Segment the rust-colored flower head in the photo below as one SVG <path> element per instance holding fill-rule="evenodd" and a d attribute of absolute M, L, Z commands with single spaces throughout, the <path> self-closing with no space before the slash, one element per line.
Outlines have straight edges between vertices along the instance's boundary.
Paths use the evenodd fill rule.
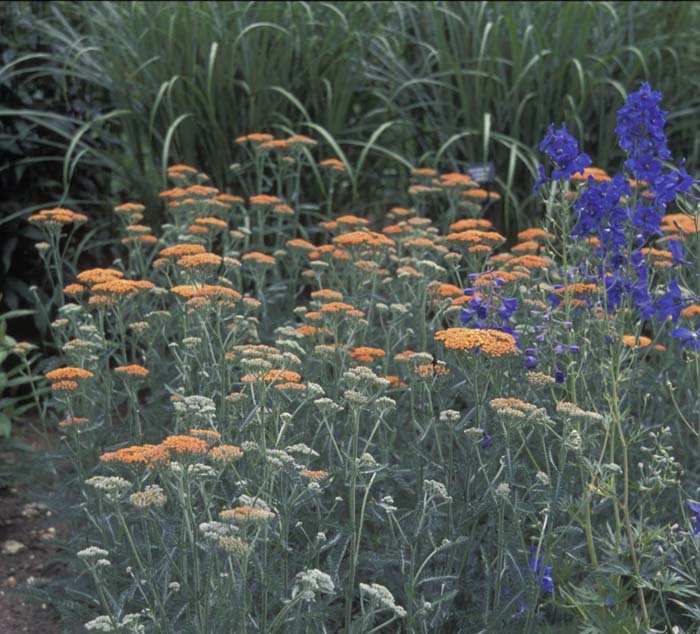
<path fill-rule="evenodd" d="M 161 445 L 173 453 L 181 455 L 192 454 L 203 454 L 208 452 L 209 446 L 206 441 L 195 437 L 183 435 L 172 435 L 167 437 L 162 441 Z"/>
<path fill-rule="evenodd" d="M 177 265 L 183 268 L 193 270 L 198 270 L 218 268 L 222 262 L 222 257 L 216 254 L 206 252 L 198 254 L 182 256 L 176 261 Z"/>
<path fill-rule="evenodd" d="M 395 246 L 395 242 L 383 234 L 370 231 L 352 231 L 335 237 L 333 240 L 336 244 L 346 248 L 362 246 L 363 247 L 382 248 Z"/>
<path fill-rule="evenodd" d="M 456 172 L 453 172 L 440 175 L 439 182 L 442 187 L 446 189 L 454 189 L 458 190 L 476 186 L 476 184 L 472 178 L 468 175 Z"/>
<path fill-rule="evenodd" d="M 447 350 L 460 351 L 480 352 L 489 357 L 497 358 L 517 354 L 517 342 L 511 334 L 491 329 L 447 328 L 449 329 L 436 332 L 434 337 L 436 341 L 441 341 Z"/>
<path fill-rule="evenodd" d="M 467 219 L 462 219 L 455 222 L 450 225 L 450 231 L 456 233 L 469 230 L 483 230 L 487 231 L 492 229 L 493 225 L 489 220 L 481 218 L 465 218 Z"/>
<path fill-rule="evenodd" d="M 68 417 L 58 422 L 59 429 L 64 430 L 72 430 L 79 429 L 88 425 L 90 421 L 85 417 Z"/>
<path fill-rule="evenodd" d="M 264 374 L 250 374 L 244 375 L 240 380 L 245 383 L 262 382 L 270 384 L 277 383 L 299 383 L 301 380 L 301 375 L 294 371 L 288 370 L 275 369 L 266 371 Z"/>
<path fill-rule="evenodd" d="M 170 462 L 170 453 L 167 447 L 160 445 L 137 445 L 122 448 L 116 451 L 104 453 L 100 457 L 100 462 L 130 465 L 139 465 L 146 466 L 152 469 L 156 467 Z"/>
<path fill-rule="evenodd" d="M 652 340 L 648 337 L 640 335 L 639 336 L 629 335 L 623 335 L 622 340 L 625 346 L 630 348 L 634 348 L 639 347 L 639 348 L 650 347 Z"/>
<path fill-rule="evenodd" d="M 248 142 L 254 145 L 259 145 L 273 140 L 274 139 L 273 135 L 265 133 L 250 133 L 250 134 L 236 138 L 234 143 L 241 144 Z"/>
<path fill-rule="evenodd" d="M 194 255 L 206 253 L 206 250 L 204 246 L 200 244 L 194 244 L 184 243 L 164 248 L 159 251 L 159 256 L 166 258 L 177 258 L 190 255 Z"/>
<path fill-rule="evenodd" d="M 344 163 L 340 160 L 335 158 L 328 158 L 330 159 L 325 159 L 319 162 L 319 166 L 329 170 L 329 171 L 338 173 L 342 173 L 346 171 L 346 167 Z"/>
<path fill-rule="evenodd" d="M 120 279 L 124 277 L 124 273 L 118 270 L 109 268 L 96 268 L 83 271 L 77 275 L 79 281 L 90 286 L 115 279 Z"/>
<path fill-rule="evenodd" d="M 92 293 L 116 297 L 132 296 L 142 291 L 156 288 L 152 282 L 145 280 L 136 280 L 112 279 L 100 283 L 94 284 L 90 289 Z"/>
<path fill-rule="evenodd" d="M 530 254 L 524 254 L 524 255 L 513 257 L 507 260 L 506 266 L 509 268 L 515 268 L 519 267 L 532 270 L 547 268 L 551 263 L 549 259 L 543 256 Z"/>
<path fill-rule="evenodd" d="M 222 521 L 240 525 L 260 525 L 268 523 L 275 518 L 275 514 L 271 511 L 262 508 L 250 506 L 240 506 L 230 509 L 226 509 L 220 512 L 219 517 Z"/>
<path fill-rule="evenodd" d="M 74 297 L 79 295 L 86 290 L 85 286 L 81 284 L 73 283 L 75 284 L 70 284 L 64 287 L 63 291 L 65 295 L 72 296 Z"/>
<path fill-rule="evenodd" d="M 355 347 L 350 350 L 350 356 L 353 360 L 364 363 L 371 363 L 385 355 L 385 351 L 383 349 L 364 346 L 358 346 L 360 347 Z"/>
<path fill-rule="evenodd" d="M 136 379 L 140 379 L 145 378 L 149 375 L 149 371 L 145 367 L 135 364 L 131 364 L 133 365 L 119 366 L 114 368 L 114 371 L 119 374 L 126 378 Z"/>
<path fill-rule="evenodd" d="M 592 166 L 584 168 L 583 172 L 577 172 L 570 177 L 570 180 L 576 182 L 588 182 L 589 178 L 591 178 L 597 182 L 608 182 L 612 180 L 603 169 Z"/>
<path fill-rule="evenodd" d="M 282 204 L 282 200 L 278 197 L 273 195 L 260 194 L 249 197 L 249 201 L 252 207 L 264 208 L 273 207 L 271 206 Z"/>
<path fill-rule="evenodd" d="M 80 224 L 85 222 L 89 219 L 83 214 L 77 213 L 65 208 L 53 208 L 43 210 L 29 217 L 27 221 L 48 228 L 59 228 L 63 225 L 72 224 Z"/>
<path fill-rule="evenodd" d="M 299 475 L 304 479 L 313 482 L 322 482 L 326 480 L 331 477 L 331 473 L 323 470 L 302 470 Z"/>
<path fill-rule="evenodd" d="M 69 367 L 58 368 L 50 371 L 45 374 L 45 377 L 50 381 L 61 381 L 66 380 L 79 381 L 89 379 L 94 377 L 94 375 L 91 371 L 77 367 L 67 366 Z"/>
<path fill-rule="evenodd" d="M 294 238 L 296 239 L 291 239 L 286 242 L 286 246 L 293 250 L 298 250 L 303 252 L 307 252 L 313 251 L 316 247 L 312 244 L 306 240 L 298 238 Z"/>
<path fill-rule="evenodd" d="M 554 237 L 553 235 L 541 228 L 537 227 L 533 227 L 520 231 L 517 235 L 519 242 L 525 242 L 532 241 L 545 242 Z"/>
<path fill-rule="evenodd" d="M 225 221 L 215 217 L 203 217 L 195 219 L 195 224 L 212 230 L 219 229 L 228 229 L 228 223 Z"/>
<path fill-rule="evenodd" d="M 243 456 L 243 452 L 240 447 L 233 445 L 228 445 L 224 444 L 213 447 L 209 452 L 208 455 L 211 459 L 220 464 L 228 464 L 238 460 Z"/>
<path fill-rule="evenodd" d="M 341 301 L 343 298 L 343 294 L 337 291 L 330 289 L 322 289 L 315 291 L 311 292 L 311 298 L 322 302 L 335 301 Z"/>
<path fill-rule="evenodd" d="M 264 267 L 269 267 L 274 265 L 276 261 L 274 256 L 257 251 L 253 251 L 245 254 L 241 257 L 242 261 L 250 264 L 263 266 Z"/>

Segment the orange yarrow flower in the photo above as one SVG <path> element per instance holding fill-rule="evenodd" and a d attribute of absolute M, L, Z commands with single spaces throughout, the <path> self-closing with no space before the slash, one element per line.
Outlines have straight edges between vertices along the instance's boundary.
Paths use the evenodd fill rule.
<path fill-rule="evenodd" d="M 490 357 L 495 358 L 517 354 L 516 340 L 511 334 L 495 330 L 487 329 L 453 328 L 436 332 L 434 337 L 435 341 L 441 341 L 447 350 L 481 352 Z"/>

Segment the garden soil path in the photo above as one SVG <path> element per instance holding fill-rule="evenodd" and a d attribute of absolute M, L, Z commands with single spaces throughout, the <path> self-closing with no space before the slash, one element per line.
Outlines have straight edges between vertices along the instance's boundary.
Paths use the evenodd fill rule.
<path fill-rule="evenodd" d="M 36 501 L 35 483 L 26 477 L 27 464 L 31 464 L 43 449 L 39 442 L 25 437 L 24 441 L 35 455 L 27 459 L 27 452 L 7 451 L 0 450 L 0 462 L 3 472 L 17 473 L 20 477 L 12 482 L 0 479 L 0 634 L 17 634 L 25 632 L 48 634 L 58 634 L 64 631 L 60 624 L 57 612 L 48 604 L 30 601 L 23 591 L 32 588 L 40 588 L 49 580 L 62 576 L 65 572 L 55 561 L 56 549 L 52 542 L 67 529 L 58 523 L 55 516 L 44 503 Z"/>

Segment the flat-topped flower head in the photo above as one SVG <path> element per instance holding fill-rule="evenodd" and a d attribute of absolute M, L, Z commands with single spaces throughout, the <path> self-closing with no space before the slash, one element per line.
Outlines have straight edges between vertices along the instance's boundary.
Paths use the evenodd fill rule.
<path fill-rule="evenodd" d="M 243 452 L 241 448 L 234 445 L 223 444 L 214 447 L 209 451 L 208 456 L 214 461 L 223 465 L 236 461 L 243 457 Z"/>
<path fill-rule="evenodd" d="M 491 230 L 493 227 L 491 221 L 481 218 L 465 218 L 452 223 L 449 228 L 451 232 L 458 232 L 470 230 Z"/>
<path fill-rule="evenodd" d="M 276 260 L 274 256 L 257 251 L 253 251 L 245 254 L 240 258 L 243 262 L 266 267 L 272 266 L 275 264 Z"/>
<path fill-rule="evenodd" d="M 142 366 L 137 364 L 132 364 L 130 365 L 114 367 L 114 371 L 117 373 L 126 378 L 130 378 L 134 379 L 145 378 L 149 375 L 149 370 Z"/>
<path fill-rule="evenodd" d="M 222 257 L 213 253 L 205 252 L 196 254 L 183 256 L 177 259 L 176 263 L 179 266 L 186 269 L 209 269 L 218 268 L 222 262 Z"/>
<path fill-rule="evenodd" d="M 259 194 L 250 197 L 249 201 L 252 207 L 264 208 L 267 207 L 273 207 L 271 206 L 282 204 L 282 200 L 278 197 L 273 195 Z"/>
<path fill-rule="evenodd" d="M 72 224 L 80 224 L 86 222 L 88 219 L 86 215 L 74 212 L 68 209 L 57 207 L 58 208 L 46 209 L 41 211 L 33 215 L 28 218 L 29 222 L 48 228 L 59 228 L 63 225 Z"/>
<path fill-rule="evenodd" d="M 183 435 L 173 435 L 165 438 L 161 445 L 170 451 L 177 454 L 200 454 L 207 453 L 209 446 L 206 441 L 196 437 Z"/>
<path fill-rule="evenodd" d="M 230 509 L 225 509 L 219 513 L 219 517 L 222 521 L 240 525 L 261 525 L 271 522 L 275 517 L 275 513 L 266 509 L 255 506 L 248 506 L 244 505 Z"/>
<path fill-rule="evenodd" d="M 273 140 L 274 139 L 273 135 L 265 133 L 250 133 L 250 134 L 238 137 L 235 139 L 235 143 L 239 144 L 250 143 L 254 145 L 259 145 Z"/>
<path fill-rule="evenodd" d="M 491 329 L 449 328 L 449 329 L 436 332 L 434 337 L 436 341 L 441 341 L 447 350 L 480 352 L 490 357 L 495 358 L 518 354 L 516 338 L 509 333 Z"/>
<path fill-rule="evenodd" d="M 147 466 L 152 469 L 156 467 L 170 462 L 170 453 L 167 447 L 160 445 L 155 445 L 148 444 L 144 445 L 136 445 L 122 448 L 112 452 L 106 452 L 100 456 L 100 461 L 106 463 Z"/>
<path fill-rule="evenodd" d="M 90 286 L 116 279 L 120 279 L 124 277 L 124 273 L 116 269 L 108 268 L 95 268 L 82 271 L 77 275 L 77 279 L 81 282 Z"/>
<path fill-rule="evenodd" d="M 385 352 L 383 349 L 365 346 L 358 346 L 360 347 L 355 347 L 350 350 L 350 358 L 356 361 L 366 363 L 371 363 L 380 358 L 385 356 Z"/>
<path fill-rule="evenodd" d="M 346 171 L 346 167 L 344 163 L 340 160 L 335 158 L 328 158 L 330 159 L 325 159 L 319 162 L 319 166 L 327 169 L 332 172 L 336 172 L 341 173 Z"/>

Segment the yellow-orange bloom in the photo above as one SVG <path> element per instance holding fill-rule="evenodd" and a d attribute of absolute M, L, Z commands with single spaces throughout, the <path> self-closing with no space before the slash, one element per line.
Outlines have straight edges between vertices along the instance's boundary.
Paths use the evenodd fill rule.
<path fill-rule="evenodd" d="M 462 219 L 455 222 L 450 225 L 450 231 L 455 232 L 460 232 L 469 230 L 480 229 L 488 230 L 493 227 L 492 223 L 487 219 L 467 218 L 466 219 Z"/>
<path fill-rule="evenodd" d="M 546 257 L 530 254 L 526 254 L 517 257 L 513 257 L 507 260 L 507 267 L 522 267 L 528 269 L 534 269 L 545 268 L 550 265 L 550 260 Z"/>
<path fill-rule="evenodd" d="M 84 417 L 69 417 L 65 419 L 58 422 L 58 427 L 61 429 L 67 429 L 84 426 L 89 423 L 89 419 Z"/>
<path fill-rule="evenodd" d="M 434 286 L 429 288 L 429 293 L 434 295 L 438 295 L 445 298 L 452 297 L 459 297 L 464 295 L 464 290 L 456 285 L 445 283 L 439 283 Z"/>
<path fill-rule="evenodd" d="M 475 184 L 472 178 L 468 175 L 457 172 L 449 173 L 440 175 L 440 183 L 442 187 L 449 188 L 461 189 L 464 188 L 474 186 Z"/>
<path fill-rule="evenodd" d="M 94 377 L 94 374 L 90 371 L 82 368 L 67 366 L 69 367 L 60 368 L 52 370 L 46 373 L 45 376 L 49 381 L 74 380 L 90 379 Z"/>
<path fill-rule="evenodd" d="M 135 294 L 140 291 L 154 288 L 155 286 L 152 282 L 144 280 L 134 280 L 112 279 L 100 283 L 94 284 L 91 289 L 92 293 L 97 293 L 116 296 L 123 296 Z"/>
<path fill-rule="evenodd" d="M 87 288 L 81 284 L 73 283 L 75 284 L 70 284 L 66 286 L 63 290 L 64 294 L 71 296 L 75 296 L 80 294 Z"/>
<path fill-rule="evenodd" d="M 625 346 L 632 348 L 637 347 L 647 347 L 651 345 L 651 339 L 645 336 L 623 335 L 622 340 Z"/>
<path fill-rule="evenodd" d="M 223 303 L 232 304 L 241 299 L 241 294 L 235 290 L 224 286 L 216 285 L 208 285 L 181 285 L 171 288 L 171 292 L 185 299 L 199 298 L 220 299 Z"/>
<path fill-rule="evenodd" d="M 77 213 L 65 208 L 53 208 L 43 210 L 29 217 L 27 221 L 37 224 L 48 226 L 57 226 L 65 224 L 78 223 L 86 222 L 89 219 L 83 214 Z"/>
<path fill-rule="evenodd" d="M 59 380 L 61 381 L 56 381 L 51 384 L 51 389 L 58 392 L 72 392 L 77 390 L 79 386 L 78 382 L 73 380 Z"/>
<path fill-rule="evenodd" d="M 333 241 L 343 247 L 365 246 L 372 247 L 390 247 L 395 245 L 395 242 L 386 236 L 380 233 L 369 231 L 353 231 L 336 236 Z"/>
<path fill-rule="evenodd" d="M 124 273 L 115 269 L 96 268 L 83 271 L 77 275 L 79 281 L 89 285 L 100 283 L 115 279 L 120 279 L 124 277 Z"/>
<path fill-rule="evenodd" d="M 262 194 L 250 196 L 249 201 L 252 206 L 265 207 L 283 203 L 277 196 Z"/>
<path fill-rule="evenodd" d="M 160 445 L 147 445 L 137 445 L 122 448 L 116 451 L 103 453 L 99 458 L 101 462 L 112 463 L 145 465 L 150 468 L 154 468 L 159 465 L 170 461 L 170 453 L 167 447 Z"/>
<path fill-rule="evenodd" d="M 326 159 L 319 162 L 319 166 L 326 168 L 332 171 L 341 172 L 346 171 L 346 167 L 344 163 L 340 160 L 335 158 L 329 158 L 331 159 Z"/>
<path fill-rule="evenodd" d="M 360 347 L 355 347 L 350 350 L 350 356 L 353 360 L 366 363 L 372 363 L 377 359 L 386 355 L 383 349 L 364 346 L 358 346 Z"/>
<path fill-rule="evenodd" d="M 273 369 L 268 371 L 262 375 L 246 374 L 240 380 L 245 383 L 249 383 L 261 381 L 267 383 L 274 383 L 278 382 L 291 383 L 299 383 L 301 380 L 301 375 L 296 372 L 288 370 Z"/>
<path fill-rule="evenodd" d="M 199 438 L 183 435 L 173 435 L 165 438 L 161 444 L 167 449 L 175 453 L 182 454 L 192 453 L 199 454 L 208 452 L 209 446 L 207 442 Z"/>
<path fill-rule="evenodd" d="M 513 253 L 522 254 L 522 253 L 535 252 L 539 251 L 540 245 L 537 241 L 531 240 L 529 241 L 522 242 L 513 246 L 511 250 Z"/>
<path fill-rule="evenodd" d="M 162 249 L 159 251 L 159 255 L 166 258 L 173 257 L 180 257 L 188 255 L 195 255 L 207 252 L 204 246 L 200 244 L 183 243 Z"/>
<path fill-rule="evenodd" d="M 191 269 L 209 267 L 217 267 L 221 265 L 223 259 L 219 255 L 207 252 L 203 253 L 183 256 L 178 259 L 176 263 L 181 267 Z"/>
<path fill-rule="evenodd" d="M 449 328 L 449 329 L 436 332 L 434 337 L 436 341 L 441 341 L 448 350 L 481 352 L 490 357 L 503 357 L 517 353 L 516 340 L 511 334 L 495 330 L 487 329 Z"/>
<path fill-rule="evenodd" d="M 311 292 L 311 298 L 323 301 L 339 301 L 343 299 L 343 294 L 337 291 L 330 289 L 321 289 L 316 291 Z"/>
<path fill-rule="evenodd" d="M 195 224 L 211 228 L 225 229 L 228 228 L 228 223 L 218 218 L 214 217 L 204 217 L 200 218 L 195 218 Z"/>
<path fill-rule="evenodd" d="M 257 525 L 266 523 L 274 519 L 276 515 L 272 512 L 259 507 L 243 506 L 231 509 L 227 509 L 220 512 L 219 517 L 222 521 L 231 522 L 237 524 L 252 524 Z"/>
<path fill-rule="evenodd" d="M 291 239 L 286 242 L 286 246 L 291 247 L 289 248 L 299 249 L 303 251 L 313 251 L 316 247 L 312 244 L 306 240 L 299 238 L 294 238 L 296 239 Z"/>
<path fill-rule="evenodd" d="M 224 464 L 230 463 L 239 459 L 243 456 L 243 452 L 240 447 L 233 445 L 220 445 L 210 449 L 208 456 L 213 460 L 219 463 Z"/>
<path fill-rule="evenodd" d="M 339 225 L 356 226 L 360 225 L 363 226 L 367 226 L 370 222 L 365 218 L 364 218 L 349 214 L 338 216 L 335 221 Z"/>
<path fill-rule="evenodd" d="M 236 138 L 235 141 L 236 143 L 241 144 L 247 142 L 254 144 L 261 144 L 270 141 L 274 139 L 273 135 L 265 133 L 250 133 L 250 134 Z"/>
<path fill-rule="evenodd" d="M 532 227 L 519 232 L 517 235 L 519 242 L 524 242 L 540 240 L 545 240 L 553 238 L 554 236 L 543 229 L 536 227 Z"/>
<path fill-rule="evenodd" d="M 687 318 L 692 318 L 700 316 L 700 305 L 690 305 L 684 308 L 683 308 L 681 312 L 681 316 Z"/>
<path fill-rule="evenodd" d="M 131 364 L 133 365 L 119 366 L 114 368 L 114 371 L 122 375 L 138 378 L 146 378 L 149 374 L 149 370 L 142 366 L 137 364 Z"/>
<path fill-rule="evenodd" d="M 328 472 L 323 470 L 304 470 L 300 472 L 300 476 L 305 479 L 315 482 L 321 482 L 329 478 L 332 475 Z"/>
<path fill-rule="evenodd" d="M 252 251 L 243 255 L 241 259 L 246 262 L 250 262 L 266 266 L 271 266 L 275 264 L 275 257 L 271 255 L 265 254 L 261 252 L 256 251 Z"/>
<path fill-rule="evenodd" d="M 571 181 L 587 182 L 590 176 L 594 181 L 601 182 L 608 182 L 612 180 L 603 169 L 592 166 L 584 168 L 583 172 L 577 172 L 570 177 Z"/>

